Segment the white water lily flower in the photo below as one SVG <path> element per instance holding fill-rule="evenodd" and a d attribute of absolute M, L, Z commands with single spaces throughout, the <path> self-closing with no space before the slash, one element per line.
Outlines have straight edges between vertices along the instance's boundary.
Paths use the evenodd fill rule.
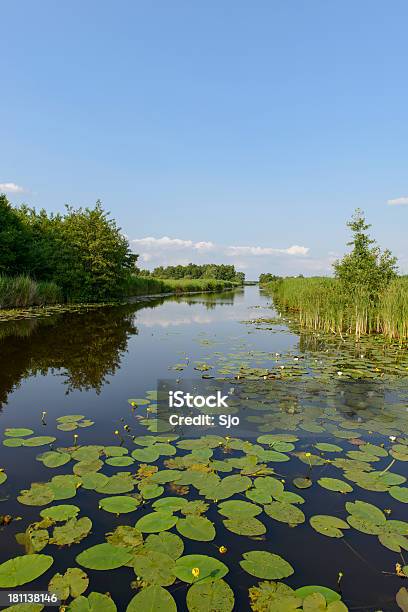
<path fill-rule="evenodd" d="M 337 374 L 338 376 L 342 376 L 343 372 L 342 374 L 342 371 L 338 371 Z"/>
<path fill-rule="evenodd" d="M 389 436 L 389 438 L 391 442 L 395 442 L 396 440 L 396 436 L 391 436 L 393 435 Z"/>

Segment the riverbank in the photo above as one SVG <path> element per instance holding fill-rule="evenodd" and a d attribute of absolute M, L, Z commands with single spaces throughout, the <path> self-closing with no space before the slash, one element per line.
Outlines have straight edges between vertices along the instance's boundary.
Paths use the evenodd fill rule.
<path fill-rule="evenodd" d="M 357 337 L 372 334 L 380 334 L 390 340 L 396 340 L 400 341 L 408 339 L 408 279 L 402 276 L 390 283 L 384 291 L 374 298 L 369 296 L 362 290 L 358 293 L 352 294 L 345 292 L 339 280 L 332 278 L 314 277 L 312 278 L 285 278 L 263 285 L 262 288 L 272 295 L 276 307 L 288 312 L 292 312 L 298 314 L 300 326 L 307 329 L 318 330 L 337 335 L 353 335 Z"/>
<path fill-rule="evenodd" d="M 241 285 L 233 282 L 214 279 L 193 279 L 167 280 L 145 277 L 133 277 L 126 286 L 122 297 L 108 301 L 98 302 L 77 302 L 63 301 L 62 292 L 55 283 L 38 283 L 25 276 L 21 276 L 13 278 L 2 276 L 0 280 L 0 321 L 6 321 L 47 316 L 60 312 L 96 308 L 126 302 L 133 298 L 140 299 L 171 295 L 181 295 L 189 293 L 214 292 L 229 290 L 236 288 Z"/>

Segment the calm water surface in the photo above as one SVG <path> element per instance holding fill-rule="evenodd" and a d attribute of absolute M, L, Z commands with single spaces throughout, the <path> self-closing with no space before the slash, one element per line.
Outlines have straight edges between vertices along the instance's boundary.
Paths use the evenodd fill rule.
<path fill-rule="evenodd" d="M 242 322 L 259 317 L 271 317 L 270 300 L 254 286 L 233 292 L 152 299 L 122 306 L 102 308 L 88 312 L 63 314 L 15 323 L 0 323 L 0 427 L 30 427 L 38 434 L 57 435 L 57 445 L 68 446 L 72 444 L 72 433 L 58 431 L 55 426 L 55 418 L 65 414 L 80 413 L 95 421 L 95 426 L 78 431 L 80 443 L 117 444 L 114 431 L 126 421 L 137 433 L 139 426 L 129 407 L 128 398 L 144 397 L 146 391 L 155 389 L 159 378 L 177 378 L 183 374 L 171 368 L 183 361 L 214 360 L 214 353 L 228 354 L 247 351 L 251 360 L 251 351 L 302 354 L 299 337 L 282 326 L 267 331 Z M 295 574 L 283 581 L 294 588 L 308 584 L 320 584 L 336 589 L 338 572 L 343 571 L 342 585 L 344 601 L 353 610 L 396 610 L 395 594 L 405 581 L 390 574 L 401 556 L 381 546 L 375 537 L 351 530 L 346 538 L 332 539 L 316 534 L 307 523 L 292 529 L 263 515 L 262 520 L 267 527 L 267 538 L 259 540 L 234 535 L 225 528 L 212 504 L 206 516 L 216 523 L 217 536 L 214 543 L 185 541 L 185 554 L 197 553 L 220 557 L 217 547 L 223 544 L 229 551 L 222 559 L 231 569 L 226 579 L 235 592 L 237 611 L 249 609 L 247 590 L 259 581 L 242 570 L 239 565 L 243 551 L 266 550 L 282 555 L 295 569 Z M 20 505 L 15 499 L 18 492 L 36 481 L 45 481 L 53 475 L 68 473 L 67 466 L 48 471 L 35 457 L 47 448 L 6 448 L 0 445 L 0 464 L 9 476 L 0 489 L 2 513 L 23 517 L 1 530 L 0 562 L 22 553 L 13 536 L 38 518 L 40 508 Z M 74 503 L 81 507 L 81 516 L 89 516 L 93 522 L 92 534 L 82 542 L 62 551 L 51 545 L 41 552 L 53 555 L 55 560 L 53 567 L 28 588 L 45 589 L 54 573 L 76 565 L 75 556 L 83 549 L 104 541 L 104 534 L 121 524 L 134 524 L 136 514 L 117 517 L 96 509 L 95 493 L 80 489 L 75 499 L 60 503 Z M 88 571 L 93 591 L 110 592 L 120 611 L 124 609 L 134 593 L 129 586 L 135 575 L 129 567 L 110 572 Z M 316 486 L 299 492 L 306 500 L 303 509 L 307 518 L 315 514 L 344 514 L 345 496 L 328 492 Z M 347 500 L 362 499 L 392 510 L 400 521 L 408 518 L 407 507 L 386 495 L 356 489 Z M 295 476 L 304 475 L 304 465 L 294 459 L 286 464 L 274 464 L 289 482 Z M 181 610 L 185 609 L 186 584 L 178 582 L 169 588 Z M 314 441 L 314 434 L 306 435 L 299 448 L 308 448 Z M 188 377 L 200 377 L 201 373 L 190 367 Z M 41 411 L 47 411 L 46 426 L 41 423 Z M 330 473 L 330 466 L 323 475 L 339 477 L 339 472 Z M 106 475 L 118 470 L 107 466 Z M 137 518 L 150 509 L 140 509 Z"/>

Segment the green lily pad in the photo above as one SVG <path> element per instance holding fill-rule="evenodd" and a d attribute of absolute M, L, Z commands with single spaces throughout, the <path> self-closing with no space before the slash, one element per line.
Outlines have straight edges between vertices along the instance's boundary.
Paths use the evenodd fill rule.
<path fill-rule="evenodd" d="M 305 516 L 303 512 L 297 507 L 291 504 L 276 501 L 264 507 L 265 513 L 272 518 L 276 520 L 290 525 L 295 526 L 304 522 L 305 520 Z"/>
<path fill-rule="evenodd" d="M 82 460 L 77 463 L 73 466 L 73 471 L 76 475 L 81 476 L 88 473 L 92 472 L 96 472 L 100 470 L 103 466 L 103 462 L 99 459 L 91 459 L 87 460 Z"/>
<path fill-rule="evenodd" d="M 319 450 L 325 452 L 341 452 L 343 451 L 342 447 L 339 446 L 334 444 L 328 443 L 318 443 L 314 446 Z"/>
<path fill-rule="evenodd" d="M 310 524 L 314 530 L 326 536 L 330 537 L 339 538 L 344 535 L 341 529 L 348 529 L 349 525 L 344 521 L 338 517 L 327 515 L 315 515 L 310 518 Z"/>
<path fill-rule="evenodd" d="M 21 438 L 9 438 L 4 440 L 3 441 L 3 445 L 7 447 L 12 447 L 12 448 L 24 446 L 24 440 Z"/>
<path fill-rule="evenodd" d="M 284 583 L 271 581 L 262 581 L 256 586 L 249 588 L 249 594 L 252 608 L 259 611 L 280 610 L 289 612 L 293 612 L 299 608 L 302 604 L 302 599 L 296 595 L 294 590 Z"/>
<path fill-rule="evenodd" d="M 354 502 L 347 502 L 346 507 L 347 511 L 352 515 L 360 519 L 376 524 L 380 525 L 385 524 L 386 518 L 383 512 L 378 508 L 372 504 L 358 500 Z"/>
<path fill-rule="evenodd" d="M 136 523 L 135 527 L 142 532 L 151 533 L 155 533 L 167 530 L 172 528 L 177 523 L 179 519 L 171 513 L 162 511 L 156 511 L 158 512 L 153 512 L 142 517 Z"/>
<path fill-rule="evenodd" d="M 6 428 L 4 432 L 4 435 L 10 437 L 18 438 L 22 438 L 34 434 L 33 430 L 26 428 Z"/>
<path fill-rule="evenodd" d="M 24 439 L 23 445 L 29 447 L 33 447 L 46 445 L 55 442 L 56 438 L 52 436 L 36 436 L 38 437 L 27 438 L 29 439 Z"/>
<path fill-rule="evenodd" d="M 53 451 L 49 451 L 37 456 L 37 460 L 42 462 L 44 466 L 51 468 L 59 467 L 68 463 L 71 459 L 70 454 L 62 452 Z"/>
<path fill-rule="evenodd" d="M 87 549 L 80 553 L 76 558 L 78 564 L 88 569 L 101 570 L 109 570 L 118 568 L 129 563 L 133 555 L 130 549 L 115 546 L 109 543 L 102 543 Z"/>
<path fill-rule="evenodd" d="M 54 476 L 48 484 L 54 495 L 54 500 L 60 500 L 69 499 L 75 496 L 77 491 L 77 488 L 80 484 L 80 479 L 75 475 L 65 474 L 67 475 L 60 475 Z"/>
<path fill-rule="evenodd" d="M 198 582 L 192 585 L 187 592 L 186 601 L 189 612 L 230 612 L 233 610 L 235 601 L 233 592 L 230 586 L 223 580 L 218 580 L 204 583 Z"/>
<path fill-rule="evenodd" d="M 407 487 L 394 486 L 389 489 L 389 494 L 395 499 L 403 503 L 408 503 L 408 487 Z"/>
<path fill-rule="evenodd" d="M 193 540 L 204 541 L 212 541 L 215 537 L 216 534 L 214 526 L 212 522 L 206 518 L 201 516 L 190 515 L 183 519 L 178 520 L 176 527 L 179 533 L 183 536 Z"/>
<path fill-rule="evenodd" d="M 89 582 L 87 574 L 78 568 L 68 568 L 64 574 L 62 575 L 58 573 L 54 575 L 54 576 L 49 583 L 48 587 L 48 591 L 56 594 L 63 602 L 70 597 L 78 597 L 88 588 Z"/>
<path fill-rule="evenodd" d="M 133 549 L 134 552 L 140 549 L 143 545 L 143 536 L 140 531 L 133 527 L 126 525 L 120 525 L 112 532 L 108 533 L 106 538 L 108 543 L 117 546 Z"/>
<path fill-rule="evenodd" d="M 311 585 L 312 586 L 307 586 L 301 587 L 295 590 L 296 594 L 303 599 L 304 599 L 309 595 L 314 593 L 318 593 L 324 596 L 327 603 L 332 603 L 341 599 L 340 594 L 327 587 Z"/>
<path fill-rule="evenodd" d="M 128 450 L 126 447 L 118 446 L 106 446 L 103 451 L 106 457 L 118 457 L 123 456 L 128 454 Z"/>
<path fill-rule="evenodd" d="M 243 517 L 241 518 L 231 519 L 227 519 L 223 521 L 224 526 L 230 531 L 237 534 L 251 537 L 263 535 L 266 531 L 265 525 L 259 520 L 253 517 L 249 517 L 245 518 Z"/>
<path fill-rule="evenodd" d="M 175 534 L 165 531 L 158 534 L 152 534 L 147 537 L 144 547 L 147 550 L 152 550 L 158 552 L 164 553 L 169 556 L 174 560 L 178 558 L 183 554 L 184 548 L 184 544 L 181 538 Z"/>
<path fill-rule="evenodd" d="M 150 400 L 142 398 L 138 398 L 136 399 L 128 399 L 128 403 L 133 406 L 142 406 L 147 405 L 151 403 Z"/>
<path fill-rule="evenodd" d="M 353 490 L 352 486 L 342 480 L 333 478 L 323 477 L 317 481 L 319 485 L 328 490 L 338 492 L 345 493 L 352 492 Z"/>
<path fill-rule="evenodd" d="M 78 427 L 78 423 L 74 422 L 65 422 L 57 425 L 57 429 L 61 430 L 62 431 L 73 431 L 77 429 Z"/>
<path fill-rule="evenodd" d="M 189 502 L 185 498 L 179 497 L 165 497 L 153 502 L 152 507 L 156 510 L 168 510 L 172 512 L 175 512 L 182 509 Z"/>
<path fill-rule="evenodd" d="M 64 525 L 54 527 L 53 536 L 50 542 L 59 546 L 69 546 L 75 543 L 78 543 L 88 535 L 92 527 L 92 521 L 87 517 L 83 517 L 79 519 L 71 518 Z"/>
<path fill-rule="evenodd" d="M 108 512 L 113 513 L 118 515 L 135 511 L 141 502 L 133 497 L 127 496 L 113 496 L 104 498 L 99 501 L 99 507 Z"/>
<path fill-rule="evenodd" d="M 66 612 L 117 612 L 117 608 L 113 600 L 107 595 L 92 591 L 88 597 L 82 596 L 82 595 L 72 600 L 66 610 Z"/>
<path fill-rule="evenodd" d="M 4 483 L 7 479 L 7 475 L 4 471 L 0 471 L 0 485 Z"/>
<path fill-rule="evenodd" d="M 280 556 L 266 551 L 250 551 L 243 554 L 244 560 L 240 562 L 241 567 L 248 573 L 258 578 L 269 579 L 278 579 L 285 578 L 293 574 L 294 570 L 292 566 Z"/>
<path fill-rule="evenodd" d="M 58 417 L 56 420 L 60 423 L 76 422 L 81 420 L 81 419 L 85 418 L 84 415 L 63 415 L 65 416 Z"/>
<path fill-rule="evenodd" d="M 175 573 L 176 577 L 185 582 L 192 583 L 196 581 L 202 584 L 223 578 L 229 571 L 228 567 L 223 563 L 217 559 L 206 555 L 195 554 L 191 555 L 186 555 L 177 559 L 175 565 Z M 193 575 L 193 571 L 197 568 L 199 572 L 198 576 Z"/>
<path fill-rule="evenodd" d="M 164 491 L 164 488 L 154 483 L 150 484 L 151 483 L 145 483 L 147 484 L 142 484 L 139 488 L 142 495 L 144 499 L 152 499 L 161 496 Z"/>
<path fill-rule="evenodd" d="M 408 539 L 402 535 L 394 533 L 382 533 L 378 535 L 378 539 L 381 544 L 390 550 L 395 552 L 400 553 L 404 550 L 408 550 Z"/>
<path fill-rule="evenodd" d="M 8 560 L 0 565 L 0 588 L 12 588 L 26 584 L 34 580 L 46 572 L 50 568 L 53 563 L 53 559 L 50 555 L 36 554 L 29 554 L 13 558 Z"/>
<path fill-rule="evenodd" d="M 114 456 L 106 459 L 105 462 L 106 464 L 117 467 L 125 467 L 131 465 L 135 462 L 133 458 L 132 457 L 124 456 Z"/>
<path fill-rule="evenodd" d="M 44 518 L 49 518 L 56 522 L 60 522 L 68 520 L 72 518 L 76 518 L 80 510 L 77 506 L 73 505 L 58 505 L 43 509 L 40 513 L 40 516 Z"/>
<path fill-rule="evenodd" d="M 313 481 L 310 478 L 306 477 L 298 477 L 293 479 L 293 485 L 300 489 L 305 489 L 309 488 L 313 485 Z"/>
<path fill-rule="evenodd" d="M 254 488 L 247 490 L 245 494 L 247 498 L 254 502 L 262 504 L 267 504 L 271 502 L 272 502 L 272 496 L 268 494 L 266 490 L 261 489 L 257 488 L 254 487 Z"/>
<path fill-rule="evenodd" d="M 46 505 L 51 502 L 55 499 L 54 493 L 48 484 L 42 483 L 32 483 L 30 489 L 21 491 L 19 496 L 17 496 L 17 499 L 21 504 L 33 506 L 37 506 Z"/>
<path fill-rule="evenodd" d="M 218 509 L 219 513 L 227 517 L 232 518 L 245 518 L 254 517 L 258 515 L 262 512 L 262 508 L 252 503 L 244 501 L 238 500 L 231 500 L 229 501 L 224 501 L 218 505 Z"/>
<path fill-rule="evenodd" d="M 175 563 L 173 558 L 164 553 L 152 550 L 148 550 L 142 554 L 136 555 L 133 562 L 135 574 L 143 580 L 151 584 L 162 586 L 170 586 L 175 580 L 174 569 Z"/>
<path fill-rule="evenodd" d="M 160 454 L 158 450 L 152 445 L 140 449 L 136 449 L 131 453 L 133 458 L 138 461 L 144 463 L 150 463 L 154 462 L 159 458 Z"/>
<path fill-rule="evenodd" d="M 95 488 L 95 491 L 102 494 L 112 495 L 116 495 L 131 492 L 134 488 L 134 482 L 132 478 L 130 473 L 125 472 L 121 472 L 110 477 L 106 480 L 101 481 Z"/>
<path fill-rule="evenodd" d="M 156 585 L 151 585 L 143 589 L 133 597 L 126 608 L 126 612 L 177 612 L 177 607 L 173 597 L 167 590 L 160 586 Z"/>

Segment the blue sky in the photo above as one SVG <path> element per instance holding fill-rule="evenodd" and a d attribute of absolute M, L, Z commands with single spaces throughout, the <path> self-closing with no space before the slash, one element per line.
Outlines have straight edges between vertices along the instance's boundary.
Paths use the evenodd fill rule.
<path fill-rule="evenodd" d="M 345 223 L 357 206 L 365 209 L 379 243 L 392 249 L 400 259 L 401 269 L 408 272 L 407 222 L 408 218 L 408 97 L 406 27 L 408 16 L 408 3 L 398 0 L 389 3 L 345 0 L 341 2 L 278 0 L 250 2 L 231 0 L 133 2 L 93 0 L 68 2 L 8 0 L 1 4 L 2 34 L 0 112 L 1 126 L 0 181 L 13 203 L 25 202 L 51 210 L 62 210 L 64 203 L 87 206 L 99 197 L 116 218 L 147 266 L 194 261 L 224 261 L 234 263 L 252 277 L 263 271 L 292 274 L 328 273 L 332 259 L 344 252 L 347 235 Z"/>

